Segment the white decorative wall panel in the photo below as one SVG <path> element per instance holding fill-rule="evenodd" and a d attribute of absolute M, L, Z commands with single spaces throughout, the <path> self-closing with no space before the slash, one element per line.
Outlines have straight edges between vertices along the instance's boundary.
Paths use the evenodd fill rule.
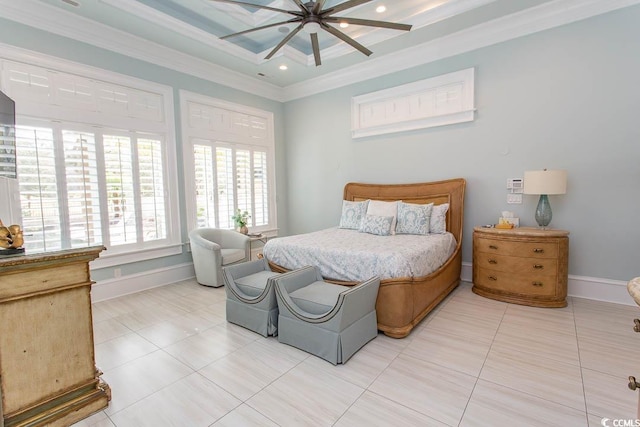
<path fill-rule="evenodd" d="M 464 70 L 380 91 L 359 96 L 352 98 L 352 134 L 354 138 L 446 125 L 474 120 L 474 68 Z"/>

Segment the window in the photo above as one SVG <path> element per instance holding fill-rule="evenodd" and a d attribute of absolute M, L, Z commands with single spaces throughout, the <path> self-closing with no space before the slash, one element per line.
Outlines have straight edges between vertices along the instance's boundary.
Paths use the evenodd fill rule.
<path fill-rule="evenodd" d="M 185 165 L 187 190 L 190 194 L 190 202 L 187 206 L 190 229 L 198 227 L 234 228 L 232 217 L 237 209 L 250 212 L 249 228 L 254 232 L 276 231 L 275 204 L 275 176 L 273 164 L 273 119 L 271 113 L 221 101 L 182 91 L 181 96 L 185 145 Z"/>
<path fill-rule="evenodd" d="M 475 116 L 474 97 L 474 80 L 475 72 L 474 68 L 454 72 L 387 89 L 358 96 L 352 98 L 352 137 L 357 138 L 392 133 L 452 124 L 473 121 Z"/>
<path fill-rule="evenodd" d="M 195 142 L 193 146 L 196 197 L 197 221 L 199 226 L 222 228 L 233 228 L 234 224 L 231 218 L 236 209 L 250 212 L 251 216 L 248 226 L 253 227 L 264 227 L 269 225 L 269 207 L 266 158 L 267 154 L 264 150 L 232 148 L 217 145 L 212 142 L 199 140 Z"/>
<path fill-rule="evenodd" d="M 119 246 L 142 247 L 146 243 L 157 242 L 167 238 L 167 208 L 164 195 L 164 176 L 161 137 L 131 132 L 127 134 L 101 130 L 81 131 L 81 125 L 52 122 L 48 127 L 19 125 L 16 132 L 19 182 L 24 230 L 29 237 L 24 246 L 31 251 L 43 251 L 103 244 L 117 250 Z"/>
<path fill-rule="evenodd" d="M 177 195 L 172 88 L 76 64 L 43 58 L 37 59 L 30 57 L 30 64 L 0 58 L 2 89 L 16 101 L 16 144 L 17 170 L 25 235 L 25 246 L 29 252 L 47 251 L 96 245 L 105 245 L 109 250 L 92 264 L 97 268 L 181 253 Z"/>

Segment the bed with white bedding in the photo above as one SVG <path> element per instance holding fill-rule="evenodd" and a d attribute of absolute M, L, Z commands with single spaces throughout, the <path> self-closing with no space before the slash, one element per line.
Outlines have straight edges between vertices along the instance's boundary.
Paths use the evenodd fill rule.
<path fill-rule="evenodd" d="M 307 265 L 319 265 L 326 280 L 344 284 L 353 284 L 378 274 L 381 279 L 376 306 L 378 328 L 390 337 L 399 338 L 406 337 L 420 321 L 459 284 L 461 268 L 461 251 L 465 186 L 465 179 L 459 178 L 442 181 L 412 184 L 374 184 L 350 183 L 345 186 L 343 200 L 352 202 L 373 201 L 402 201 L 408 204 L 433 204 L 433 209 L 449 205 L 442 217 L 442 229 L 440 234 L 415 235 L 411 234 L 377 235 L 350 229 L 333 228 L 305 234 L 270 240 L 265 246 L 263 254 L 274 271 L 284 272 Z"/>
<path fill-rule="evenodd" d="M 318 266 L 324 278 L 335 281 L 350 282 L 354 281 L 359 282 L 377 276 L 382 280 L 403 277 L 419 277 L 429 275 L 444 264 L 455 250 L 457 243 L 452 233 L 419 235 L 401 234 L 382 236 L 365 233 L 350 229 L 343 229 L 335 227 L 314 232 L 269 240 L 263 250 L 264 257 L 269 261 L 290 270 L 310 265 Z"/>

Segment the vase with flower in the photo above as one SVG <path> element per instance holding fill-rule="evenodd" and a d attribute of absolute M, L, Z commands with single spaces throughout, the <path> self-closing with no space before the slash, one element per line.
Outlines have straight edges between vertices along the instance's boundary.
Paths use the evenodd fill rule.
<path fill-rule="evenodd" d="M 248 234 L 248 230 L 247 226 L 249 218 L 251 217 L 247 210 L 243 211 L 241 209 L 237 209 L 236 213 L 232 217 L 233 222 L 234 220 L 235 226 L 237 231 L 243 234 Z"/>

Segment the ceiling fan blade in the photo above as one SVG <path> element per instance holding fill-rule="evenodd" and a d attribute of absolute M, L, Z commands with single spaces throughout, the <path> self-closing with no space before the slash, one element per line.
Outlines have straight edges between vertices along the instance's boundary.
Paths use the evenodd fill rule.
<path fill-rule="evenodd" d="M 311 35 L 310 33 L 312 44 L 315 63 L 316 66 L 320 66 L 321 64 L 320 51 L 319 46 L 318 37 L 317 33 L 312 33 Z"/>
<path fill-rule="evenodd" d="M 303 24 L 301 24 L 293 30 L 265 57 L 265 59 L 269 59 L 279 50 L 291 39 L 303 28 Z"/>
<path fill-rule="evenodd" d="M 301 18 L 294 18 L 290 20 L 280 22 L 266 25 L 238 32 L 220 37 L 220 39 L 225 39 L 233 37 L 252 32 L 264 29 L 289 23 L 300 22 L 301 22 L 303 18 L 299 17 Z"/>
<path fill-rule="evenodd" d="M 302 12 L 293 11 L 266 6 L 234 0 L 211 0 L 209 1 L 234 4 L 261 9 L 271 10 L 277 12 L 290 14 L 298 16 L 302 16 Z"/>
<path fill-rule="evenodd" d="M 345 34 L 331 26 L 323 22 L 321 24 L 322 28 L 358 50 L 367 56 L 370 56 L 373 52 L 368 49 L 359 43 L 355 40 Z"/>
<path fill-rule="evenodd" d="M 316 0 L 312 12 L 317 15 L 318 14 L 321 12 L 324 6 L 325 0 Z"/>
<path fill-rule="evenodd" d="M 309 11 L 305 4 L 302 3 L 301 0 L 293 0 L 296 5 L 300 8 L 303 13 L 309 13 Z"/>
<path fill-rule="evenodd" d="M 335 17 L 331 16 L 331 17 L 322 18 L 327 22 L 331 22 L 340 23 L 344 22 L 349 24 L 367 26 L 386 28 L 397 30 L 401 30 L 408 31 L 412 28 L 412 25 L 404 24 L 382 21 L 362 19 L 345 17 Z"/>
<path fill-rule="evenodd" d="M 359 5 L 362 4 L 367 3 L 374 0 L 350 0 L 343 3 L 337 5 L 321 12 L 320 14 L 324 16 L 328 16 Z"/>

